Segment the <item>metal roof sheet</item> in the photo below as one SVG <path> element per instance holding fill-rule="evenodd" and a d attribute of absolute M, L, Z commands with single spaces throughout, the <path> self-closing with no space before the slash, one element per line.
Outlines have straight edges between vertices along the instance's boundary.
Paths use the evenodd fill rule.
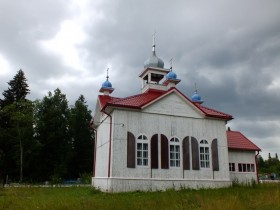
<path fill-rule="evenodd" d="M 193 102 L 187 97 L 185 95 L 175 88 L 172 88 L 167 91 L 154 90 L 152 89 L 144 93 L 139 94 L 123 98 L 119 98 L 113 97 L 106 95 L 99 95 L 99 98 L 101 109 L 105 109 L 107 106 L 118 107 L 122 107 L 135 109 L 139 109 L 143 108 L 147 104 L 156 102 L 157 100 L 158 99 L 175 91 L 176 92 L 180 95 L 186 100 L 188 101 L 200 110 L 205 116 L 229 120 L 234 119 L 231 115 L 209 108 L 201 105 L 197 103 Z"/>
<path fill-rule="evenodd" d="M 240 150 L 246 150 L 257 151 L 261 151 L 261 149 L 252 142 L 240 132 L 238 131 L 228 131 L 226 132 L 227 134 L 228 147 L 229 149 Z"/>

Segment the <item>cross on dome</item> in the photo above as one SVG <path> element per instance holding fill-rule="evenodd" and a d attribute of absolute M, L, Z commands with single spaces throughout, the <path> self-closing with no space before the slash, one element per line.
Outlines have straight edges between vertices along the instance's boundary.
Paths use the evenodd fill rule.
<path fill-rule="evenodd" d="M 193 103 L 194 102 L 201 104 L 203 103 L 203 101 L 200 95 L 198 94 L 196 82 L 195 85 L 195 89 L 194 93 L 191 98 Z"/>
<path fill-rule="evenodd" d="M 103 95 L 108 95 L 113 92 L 114 88 L 112 88 L 112 84 L 109 80 L 109 76 L 108 74 L 109 68 L 107 68 L 107 74 L 105 82 L 103 82 L 100 90 L 99 91 L 99 92 L 103 92 L 105 94 Z"/>
<path fill-rule="evenodd" d="M 159 58 L 156 56 L 155 47 L 155 36 L 156 32 L 153 33 L 153 38 L 152 53 L 151 57 L 147 59 L 144 63 L 144 68 L 153 67 L 160 68 L 164 68 L 164 64 L 163 60 Z"/>
<path fill-rule="evenodd" d="M 177 77 L 176 73 L 172 71 L 173 60 L 175 59 L 171 58 L 170 61 L 170 70 L 168 74 L 166 76 L 167 81 L 168 80 L 172 79 L 170 80 L 174 80 L 175 79 L 176 81 Z"/>

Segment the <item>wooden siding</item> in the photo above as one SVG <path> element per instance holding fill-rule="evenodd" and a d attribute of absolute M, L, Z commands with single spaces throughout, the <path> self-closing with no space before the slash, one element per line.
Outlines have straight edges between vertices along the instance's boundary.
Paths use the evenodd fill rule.
<path fill-rule="evenodd" d="M 201 179 L 216 179 L 225 180 L 229 179 L 227 142 L 226 140 L 225 125 L 223 121 L 210 119 L 196 119 L 192 118 L 153 114 L 144 112 L 144 110 L 138 111 L 115 110 L 112 114 L 113 118 L 112 161 L 112 177 L 155 178 L 168 178 Z M 127 130 L 137 136 L 144 133 L 150 141 L 154 134 L 158 134 L 158 168 L 151 168 L 151 140 L 149 146 L 149 166 L 145 167 L 139 167 L 135 165 L 135 168 L 127 168 Z M 194 137 L 199 140 L 204 139 L 208 140 L 210 146 L 213 139 L 217 138 L 219 141 L 219 171 L 205 170 L 193 170 L 192 163 L 192 150 L 191 137 Z M 161 134 L 165 136 L 167 142 L 173 136 L 178 137 L 181 143 L 182 163 L 179 168 L 169 168 L 169 163 L 168 144 L 162 145 Z M 183 139 L 189 135 L 190 166 L 190 170 L 183 169 Z M 164 150 L 165 147 L 166 159 L 164 165 L 162 161 L 161 155 Z M 104 135 L 107 133 L 104 129 Z"/>
<path fill-rule="evenodd" d="M 180 97 L 177 93 L 171 93 L 159 101 L 149 106 L 144 109 L 145 112 L 154 113 L 164 114 L 169 115 L 183 116 L 197 118 L 203 118 L 203 114 L 198 110 L 191 104 L 184 99 Z"/>

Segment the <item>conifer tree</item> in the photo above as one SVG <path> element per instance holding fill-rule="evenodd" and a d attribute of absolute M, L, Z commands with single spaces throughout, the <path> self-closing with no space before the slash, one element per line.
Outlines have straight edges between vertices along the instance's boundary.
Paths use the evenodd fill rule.
<path fill-rule="evenodd" d="M 29 87 L 27 83 L 27 80 L 23 71 L 20 69 L 14 77 L 13 79 L 8 82 L 9 87 L 8 88 L 8 89 L 3 92 L 4 100 L 0 99 L 0 104 L 1 108 L 2 108 L 7 105 L 17 101 L 24 100 L 25 100 L 27 95 L 30 92 Z"/>
<path fill-rule="evenodd" d="M 0 128 L 1 132 L 0 139 L 0 143 L 2 163 L 0 167 L 0 171 L 2 172 L 2 177 L 8 175 L 12 178 L 15 179 L 19 178 L 21 182 L 23 178 L 23 164 L 26 157 L 23 150 L 29 151 L 33 138 L 33 109 L 32 102 L 26 98 L 27 94 L 30 92 L 24 72 L 20 69 L 11 81 L 8 82 L 8 89 L 3 92 L 4 99 L 0 99 Z"/>
<path fill-rule="evenodd" d="M 89 128 L 89 124 L 92 117 L 91 112 L 87 107 L 85 99 L 83 95 L 81 95 L 75 103 L 75 106 L 71 108 L 70 123 L 70 128 L 72 143 L 72 159 L 70 167 L 70 171 L 73 179 L 79 177 L 83 174 L 92 172 L 93 166 L 93 147 L 94 145 L 92 136 L 93 137 L 91 129 Z"/>
<path fill-rule="evenodd" d="M 68 165 L 70 160 L 71 150 L 71 140 L 69 134 L 69 111 L 68 102 L 66 98 L 66 95 L 61 93 L 60 89 L 56 89 L 53 93 L 49 92 L 47 96 L 44 97 L 42 101 L 37 101 L 36 106 L 35 116 L 36 120 L 35 127 L 35 134 L 36 138 L 40 145 L 40 153 L 38 158 L 36 159 L 37 163 L 37 179 L 46 180 L 54 179 L 58 179 L 67 177 L 68 169 Z"/>

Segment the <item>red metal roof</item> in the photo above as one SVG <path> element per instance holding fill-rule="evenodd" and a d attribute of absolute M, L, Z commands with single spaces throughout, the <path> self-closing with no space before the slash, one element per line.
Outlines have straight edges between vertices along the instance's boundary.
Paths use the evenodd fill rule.
<path fill-rule="evenodd" d="M 262 150 L 258 147 L 242 134 L 241 132 L 237 131 L 228 131 L 226 132 L 227 134 L 228 147 L 229 149 L 240 150 L 245 150 L 256 151 L 260 151 Z"/>
<path fill-rule="evenodd" d="M 107 103 L 114 101 L 119 99 L 119 98 L 108 96 L 110 95 L 99 95 L 98 97 L 101 108 L 102 109 L 106 104 L 107 106 Z"/>
<path fill-rule="evenodd" d="M 130 108 L 135 109 L 139 109 L 144 108 L 144 106 L 150 103 L 152 103 L 165 96 L 175 91 L 176 92 L 180 95 L 186 100 L 188 101 L 200 110 L 205 116 L 217 118 L 230 120 L 234 118 L 232 116 L 222 112 L 209 108 L 193 102 L 185 96 L 185 95 L 175 88 L 172 88 L 167 91 L 153 90 L 152 89 L 144 93 L 139 94 L 128 97 L 122 98 L 117 98 L 106 95 L 99 95 L 99 98 L 101 109 L 105 109 L 107 106 L 120 107 Z"/>
<path fill-rule="evenodd" d="M 200 104 L 196 102 L 197 103 L 194 103 L 200 110 L 204 112 L 206 116 L 221 118 L 228 119 L 233 119 L 233 117 L 231 115 L 215 110 L 214 109 L 203 106 Z"/>
<path fill-rule="evenodd" d="M 123 107 L 130 108 L 139 109 L 148 103 L 152 101 L 162 95 L 163 95 L 164 91 L 149 91 L 144 93 L 123 98 L 118 98 L 112 97 L 105 95 L 99 95 L 99 99 L 101 106 L 102 110 L 104 108 L 106 108 L 106 106 Z"/>

